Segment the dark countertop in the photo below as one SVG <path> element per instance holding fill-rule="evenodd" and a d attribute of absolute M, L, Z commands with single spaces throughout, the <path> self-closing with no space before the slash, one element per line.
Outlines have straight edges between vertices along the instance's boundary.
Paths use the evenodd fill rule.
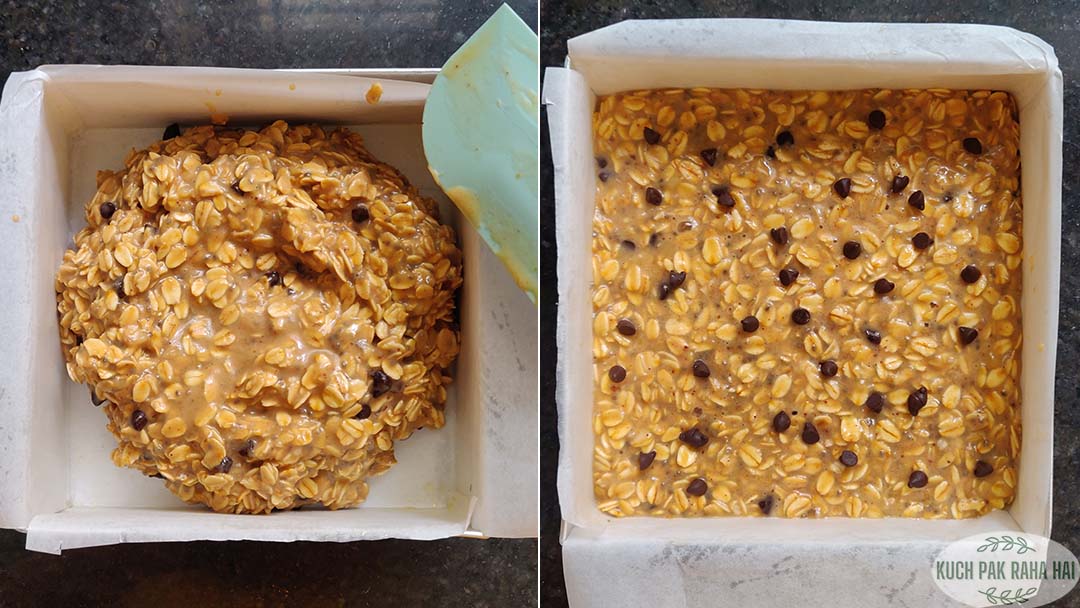
<path fill-rule="evenodd" d="M 962 0 L 941 4 L 909 0 L 857 0 L 842 3 L 769 0 L 738 2 L 731 0 L 545 0 L 541 9 L 541 67 L 562 65 L 566 54 L 566 39 L 626 19 L 667 18 L 743 17 L 876 22 L 950 22 L 1007 25 L 1041 37 L 1055 48 L 1065 80 L 1065 109 L 1062 240 L 1062 268 L 1080 267 L 1080 160 L 1080 122 L 1080 90 L 1075 79 L 1080 73 L 1080 3 L 1064 1 L 1008 2 Z M 541 246 L 542 253 L 541 358 L 541 603 L 545 606 L 564 606 L 566 600 L 558 535 L 560 518 L 555 486 L 558 446 L 556 426 L 554 334 L 556 300 L 554 204 L 550 150 L 547 134 L 546 116 L 542 111 Z M 1078 553 L 1080 547 L 1080 485 L 1076 472 L 1080 466 L 1080 376 L 1075 371 L 1080 361 L 1080 275 L 1062 271 L 1056 386 L 1053 538 Z M 1076 590 L 1058 606 L 1080 606 L 1080 590 Z"/>
<path fill-rule="evenodd" d="M 537 540 L 455 539 L 428 542 L 392 540 L 338 544 L 225 542 L 127 545 L 67 551 L 60 557 L 24 551 L 25 534 L 0 529 L 0 607 L 29 606 L 480 606 L 492 607 L 537 606 Z M 458 2 L 454 0 L 293 2 L 287 0 L 144 2 L 47 0 L 36 2 L 0 0 L 0 83 L 11 73 L 50 63 L 88 63 L 223 66 L 271 68 L 439 67 L 500 4 L 497 0 Z M 537 0 L 507 0 L 514 10 L 536 30 Z"/>

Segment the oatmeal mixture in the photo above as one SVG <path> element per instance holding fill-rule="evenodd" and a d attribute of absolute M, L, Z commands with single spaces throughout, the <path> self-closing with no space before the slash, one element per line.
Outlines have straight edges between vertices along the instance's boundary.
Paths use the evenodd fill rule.
<path fill-rule="evenodd" d="M 634 92 L 600 97 L 594 117 L 597 189 L 593 239 L 595 400 L 594 480 L 598 507 L 608 515 L 701 516 L 738 515 L 963 518 L 1006 507 L 1014 497 L 1020 438 L 1020 352 L 1021 221 L 1019 131 L 1015 101 L 1003 91 L 875 90 L 836 92 L 782 92 L 696 89 Z"/>
<path fill-rule="evenodd" d="M 453 298 L 461 280 L 461 258 L 452 229 L 438 223 L 436 203 L 421 197 L 399 172 L 373 158 L 356 135 L 341 128 L 328 133 L 316 126 L 291 126 L 279 121 L 257 132 L 204 127 L 166 130 L 165 140 L 128 156 L 125 170 L 98 172 L 98 191 L 86 206 L 86 225 L 65 254 L 56 281 L 61 340 L 71 379 L 89 384 L 92 403 L 102 407 L 118 443 L 112 461 L 159 478 L 180 498 L 224 512 L 261 513 L 315 503 L 338 509 L 362 503 L 368 493 L 367 477 L 385 472 L 394 462 L 394 444 L 419 428 L 443 426 L 448 367 L 459 352 Z"/>

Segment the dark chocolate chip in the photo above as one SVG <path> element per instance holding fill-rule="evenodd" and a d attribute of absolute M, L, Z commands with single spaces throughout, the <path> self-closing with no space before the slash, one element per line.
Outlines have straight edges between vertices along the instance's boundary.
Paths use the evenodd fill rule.
<path fill-rule="evenodd" d="M 610 367 L 608 374 L 610 381 L 618 383 L 624 381 L 626 377 L 626 370 L 624 367 L 617 365 Z"/>
<path fill-rule="evenodd" d="M 649 127 L 645 127 L 643 131 L 643 136 L 647 143 L 651 145 L 655 145 L 659 143 L 661 137 L 659 132 L 656 131 Z"/>
<path fill-rule="evenodd" d="M 927 405 L 928 396 L 928 392 L 925 387 L 921 387 L 911 393 L 910 393 L 907 400 L 908 410 L 912 416 L 917 416 L 920 410 Z"/>
<path fill-rule="evenodd" d="M 692 365 L 692 371 L 694 376 L 700 378 L 708 378 L 711 374 L 710 369 L 705 361 L 701 359 L 696 359 Z"/>
<path fill-rule="evenodd" d="M 924 472 L 916 470 L 910 474 L 907 486 L 913 488 L 921 488 L 926 486 L 928 482 L 928 477 Z"/>
<path fill-rule="evenodd" d="M 781 284 L 786 287 L 789 286 L 798 278 L 799 274 L 798 270 L 789 267 L 781 270 L 778 275 Z"/>
<path fill-rule="evenodd" d="M 990 475 L 993 471 L 993 467 L 988 463 L 982 460 L 978 460 L 975 465 L 973 472 L 975 477 L 981 478 Z"/>
<path fill-rule="evenodd" d="M 122 298 L 126 296 L 124 285 L 124 275 L 116 278 L 113 283 L 113 288 L 116 292 L 118 296 Z"/>
<path fill-rule="evenodd" d="M 661 204 L 663 200 L 663 195 L 657 188 L 648 187 L 645 191 L 645 198 L 647 203 L 651 205 L 657 206 Z"/>
<path fill-rule="evenodd" d="M 699 477 L 694 479 L 688 486 L 686 490 L 686 493 L 692 496 L 700 497 L 705 495 L 708 489 L 707 483 L 704 479 Z"/>
<path fill-rule="evenodd" d="M 803 442 L 809 445 L 815 444 L 820 441 L 820 435 L 814 424 L 808 421 L 804 425 L 801 435 L 801 438 Z"/>
<path fill-rule="evenodd" d="M 180 130 L 180 126 L 176 123 L 172 123 L 166 127 L 163 133 L 162 138 L 164 140 L 168 140 L 176 137 L 181 134 Z"/>
<path fill-rule="evenodd" d="M 769 146 L 768 146 L 765 152 L 765 155 L 771 159 L 776 159 L 776 155 L 775 148 L 771 145 Z"/>
<path fill-rule="evenodd" d="M 229 457 L 225 456 L 215 468 L 215 471 L 219 473 L 227 473 L 230 471 L 233 464 L 233 460 Z"/>
<path fill-rule="evenodd" d="M 616 328 L 619 333 L 626 336 L 633 336 L 636 332 L 636 328 L 632 321 L 625 319 L 620 319 L 617 323 Z"/>
<path fill-rule="evenodd" d="M 764 515 L 769 515 L 773 507 L 775 502 L 775 498 L 771 495 L 767 495 L 758 501 L 757 505 Z"/>
<path fill-rule="evenodd" d="M 602 182 L 606 182 L 610 177 L 610 173 L 606 171 L 600 171 L 598 174 L 598 179 Z"/>
<path fill-rule="evenodd" d="M 979 139 L 972 137 L 968 137 L 963 140 L 963 147 L 968 152 L 975 155 L 980 155 L 983 151 L 983 147 Z"/>
<path fill-rule="evenodd" d="M 968 265 L 963 268 L 960 275 L 962 280 L 966 283 L 972 284 L 978 281 L 981 276 L 981 271 L 973 265 Z"/>
<path fill-rule="evenodd" d="M 661 238 L 659 233 L 652 233 L 649 238 L 648 243 L 650 247 L 656 247 L 658 244 Z"/>
<path fill-rule="evenodd" d="M 607 167 L 608 163 L 607 159 L 602 157 L 597 157 L 596 162 L 599 168 L 603 169 Z"/>
<path fill-rule="evenodd" d="M 858 258 L 862 251 L 861 244 L 855 241 L 849 241 L 844 243 L 842 250 L 845 257 L 850 260 L 853 260 Z"/>
<path fill-rule="evenodd" d="M 779 133 L 776 138 L 776 142 L 778 146 L 783 147 L 787 146 L 794 145 L 795 141 L 793 134 L 789 131 L 786 130 Z"/>
<path fill-rule="evenodd" d="M 751 333 L 756 331 L 760 326 L 760 322 L 755 316 L 751 315 L 746 317 L 741 320 L 741 324 L 743 331 Z"/>
<path fill-rule="evenodd" d="M 671 271 L 669 274 L 668 281 L 673 289 L 680 287 L 684 282 L 687 275 L 686 271 L 680 272 Z"/>
<path fill-rule="evenodd" d="M 726 187 L 715 187 L 712 191 L 716 198 L 719 205 L 724 208 L 733 208 L 736 204 L 734 199 Z"/>
<path fill-rule="evenodd" d="M 773 430 L 778 433 L 782 433 L 791 427 L 791 420 L 789 415 L 785 411 L 780 411 L 773 417 L 772 424 Z"/>
<path fill-rule="evenodd" d="M 869 395 L 864 403 L 864 405 L 874 413 L 880 413 L 883 409 L 885 401 L 884 393 L 874 391 Z"/>
<path fill-rule="evenodd" d="M 962 345 L 968 345 L 975 341 L 978 336 L 978 332 L 975 328 L 960 326 L 958 329 L 958 336 L 959 340 Z"/>
<path fill-rule="evenodd" d="M 695 448 L 700 448 L 704 446 L 708 443 L 709 439 L 705 434 L 696 427 L 682 432 L 679 436 L 679 440 Z"/>
<path fill-rule="evenodd" d="M 392 385 L 392 380 L 382 369 L 376 369 L 371 372 L 371 395 L 376 398 L 384 394 L 390 390 Z"/>
<path fill-rule="evenodd" d="M 249 438 L 245 443 L 238 451 L 241 456 L 245 458 L 249 458 L 252 454 L 256 446 L 256 440 Z"/>
<path fill-rule="evenodd" d="M 791 318 L 793 322 L 799 325 L 804 325 L 810 322 L 811 316 L 809 311 L 804 308 L 797 308 L 792 311 Z"/>
<path fill-rule="evenodd" d="M 893 178 L 891 185 L 891 193 L 899 193 L 903 191 L 908 185 L 910 181 L 909 177 L 901 175 L 898 175 Z"/>
<path fill-rule="evenodd" d="M 874 292 L 880 295 L 886 294 L 890 292 L 894 289 L 895 285 L 887 279 L 883 278 L 880 278 L 874 282 Z"/>
<path fill-rule="evenodd" d="M 789 234 L 787 228 L 782 226 L 770 230 L 770 236 L 775 243 L 782 246 L 787 244 L 789 239 Z"/>
<path fill-rule="evenodd" d="M 877 330 L 868 328 L 864 330 L 865 336 L 869 342 L 876 345 L 881 343 L 882 339 L 882 334 Z"/>
<path fill-rule="evenodd" d="M 659 283 L 658 288 L 658 298 L 661 300 L 665 300 L 673 289 L 666 278 Z"/>
<path fill-rule="evenodd" d="M 908 197 L 908 205 L 921 211 L 925 209 L 925 194 L 920 190 L 916 190 Z"/>
<path fill-rule="evenodd" d="M 271 287 L 282 285 L 283 282 L 280 274 L 276 271 L 271 271 L 266 274 L 270 288 Z"/>
<path fill-rule="evenodd" d="M 851 467 L 855 466 L 858 462 L 858 457 L 853 451 L 847 450 L 843 450 L 838 460 L 846 467 Z"/>
<path fill-rule="evenodd" d="M 926 232 L 918 232 L 912 239 L 912 243 L 915 248 L 919 250 L 923 250 L 929 247 L 933 244 L 933 240 Z"/>
<path fill-rule="evenodd" d="M 638 458 L 638 462 L 639 470 L 643 471 L 649 468 L 653 463 L 656 457 L 656 451 L 654 450 L 647 453 L 643 453 L 639 454 Z"/>
<path fill-rule="evenodd" d="M 878 130 L 883 129 L 886 123 L 886 117 L 883 111 L 876 109 L 869 113 L 867 120 L 868 125 L 873 129 Z"/>
<path fill-rule="evenodd" d="M 834 183 L 833 188 L 837 195 L 842 198 L 846 198 L 850 195 L 852 183 L 850 178 L 843 178 L 838 180 Z"/>
<path fill-rule="evenodd" d="M 146 426 L 148 419 L 145 413 L 140 410 L 134 410 L 131 415 L 130 422 L 133 428 L 137 431 L 141 431 Z"/>
<path fill-rule="evenodd" d="M 622 247 L 629 250 L 634 250 L 636 249 L 636 245 L 633 241 L 627 240 L 623 240 L 621 243 Z"/>
<path fill-rule="evenodd" d="M 360 420 L 368 419 L 372 415 L 372 411 L 370 405 L 364 404 L 361 409 L 353 418 Z"/>
<path fill-rule="evenodd" d="M 701 150 L 700 154 L 701 157 L 706 164 L 711 167 L 715 165 L 718 155 L 718 150 L 715 148 L 709 148 Z"/>
<path fill-rule="evenodd" d="M 820 374 L 825 377 L 832 377 L 837 375 L 838 371 L 838 364 L 833 360 L 824 360 L 819 363 Z"/>
<path fill-rule="evenodd" d="M 107 220 L 111 218 L 114 214 L 117 209 L 115 203 L 107 201 L 102 203 L 99 208 L 99 212 L 102 218 Z"/>
<path fill-rule="evenodd" d="M 361 223 L 367 221 L 370 217 L 370 213 L 368 207 L 363 204 L 358 204 L 352 209 L 351 214 L 352 220 L 357 223 Z"/>

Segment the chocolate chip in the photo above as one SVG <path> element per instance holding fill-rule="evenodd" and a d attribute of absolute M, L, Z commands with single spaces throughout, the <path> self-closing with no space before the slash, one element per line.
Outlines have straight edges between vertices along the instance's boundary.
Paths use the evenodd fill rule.
<path fill-rule="evenodd" d="M 245 458 L 249 458 L 255 450 L 256 444 L 256 440 L 249 438 L 245 443 L 238 451 L 241 456 Z"/>
<path fill-rule="evenodd" d="M 651 205 L 657 206 L 661 204 L 663 200 L 663 196 L 661 192 L 656 188 L 648 187 L 645 191 L 645 198 L 647 203 Z"/>
<path fill-rule="evenodd" d="M 910 181 L 909 177 L 900 175 L 898 175 L 893 178 L 891 185 L 891 193 L 899 193 L 903 191 L 908 185 Z"/>
<path fill-rule="evenodd" d="M 643 453 L 639 454 L 638 458 L 638 462 L 639 470 L 643 471 L 649 468 L 653 463 L 656 457 L 656 450 L 647 453 Z"/>
<path fill-rule="evenodd" d="M 636 332 L 636 328 L 632 321 L 628 319 L 620 319 L 617 323 L 616 328 L 619 333 L 626 336 L 633 336 Z"/>
<path fill-rule="evenodd" d="M 834 183 L 833 188 L 837 195 L 842 198 L 846 198 L 850 195 L 852 183 L 850 178 L 843 178 L 838 180 Z"/>
<path fill-rule="evenodd" d="M 682 432 L 679 436 L 679 440 L 686 444 L 699 449 L 708 443 L 709 439 L 705 434 L 696 427 Z"/>
<path fill-rule="evenodd" d="M 968 345 L 975 341 L 978 336 L 978 332 L 975 328 L 960 326 L 957 331 L 959 340 L 962 345 Z"/>
<path fill-rule="evenodd" d="M 783 147 L 787 146 L 794 145 L 795 141 L 793 134 L 789 131 L 786 130 L 779 133 L 776 138 L 776 142 L 778 146 Z"/>
<path fill-rule="evenodd" d="M 811 422 L 807 421 L 804 425 L 801 435 L 801 438 L 803 442 L 809 445 L 815 444 L 820 441 L 820 435 L 817 429 Z"/>
<path fill-rule="evenodd" d="M 770 236 L 775 243 L 782 246 L 787 244 L 789 239 L 789 234 L 787 228 L 782 226 L 770 230 Z"/>
<path fill-rule="evenodd" d="M 804 308 L 795 308 L 791 315 L 791 320 L 798 325 L 804 325 L 809 323 L 811 316 L 809 311 Z"/>
<path fill-rule="evenodd" d="M 141 431 L 146 426 L 148 419 L 145 413 L 140 410 L 134 410 L 131 415 L 130 422 L 133 428 L 137 431 Z"/>
<path fill-rule="evenodd" d="M 176 123 L 172 123 L 166 127 L 163 133 L 162 138 L 164 140 L 168 140 L 176 137 L 181 134 L 180 130 L 180 126 Z"/>
<path fill-rule="evenodd" d="M 381 369 L 376 369 L 371 372 L 371 396 L 376 398 L 386 393 L 391 389 L 392 381 L 390 377 Z"/>
<path fill-rule="evenodd" d="M 741 324 L 743 331 L 750 333 L 754 332 L 760 327 L 760 323 L 758 319 L 753 315 L 749 315 L 741 320 Z"/>
<path fill-rule="evenodd" d="M 372 415 L 372 411 L 369 404 L 364 404 L 361 409 L 354 417 L 355 419 L 362 420 L 368 419 Z"/>
<path fill-rule="evenodd" d="M 868 328 L 864 330 L 865 336 L 870 343 L 877 345 L 881 343 L 882 339 L 882 334 L 877 330 Z"/>
<path fill-rule="evenodd" d="M 700 378 L 708 378 L 711 374 L 710 369 L 705 361 L 701 359 L 698 359 L 693 362 L 692 366 L 693 376 Z"/>
<path fill-rule="evenodd" d="M 610 368 L 608 372 L 609 379 L 613 382 L 619 383 L 625 380 L 626 376 L 626 370 L 623 366 L 615 365 Z"/>
<path fill-rule="evenodd" d="M 357 223 L 361 223 L 367 221 L 370 217 L 370 213 L 368 207 L 363 204 L 359 204 L 352 209 L 351 214 L 352 220 Z"/>
<path fill-rule="evenodd" d="M 233 460 L 229 457 L 225 456 L 215 468 L 215 471 L 219 473 L 227 473 L 230 471 L 233 464 Z"/>
<path fill-rule="evenodd" d="M 883 129 L 886 123 L 886 117 L 883 111 L 876 109 L 869 113 L 867 120 L 868 125 L 873 129 L 878 130 Z"/>
<path fill-rule="evenodd" d="M 843 450 L 838 460 L 846 467 L 851 467 L 855 466 L 858 462 L 858 457 L 853 451 L 847 450 Z"/>
<path fill-rule="evenodd" d="M 628 250 L 634 250 L 636 249 L 636 245 L 633 241 L 627 240 L 623 240 L 621 243 L 622 247 Z"/>
<path fill-rule="evenodd" d="M 649 238 L 648 243 L 650 247 L 656 247 L 659 243 L 661 237 L 659 233 L 652 233 Z"/>
<path fill-rule="evenodd" d="M 980 460 L 975 463 L 973 472 L 975 477 L 981 478 L 990 475 L 993 471 L 993 467 L 988 463 L 984 461 Z"/>
<path fill-rule="evenodd" d="M 916 470 L 910 474 L 907 486 L 913 488 L 921 488 L 926 486 L 928 482 L 928 477 L 924 472 Z"/>
<path fill-rule="evenodd" d="M 608 163 L 607 159 L 602 157 L 596 157 L 596 162 L 599 168 L 603 169 L 607 167 Z"/>
<path fill-rule="evenodd" d="M 924 250 L 933 244 L 933 240 L 926 232 L 918 232 L 912 239 L 912 243 L 915 248 L 919 250 Z"/>
<path fill-rule="evenodd" d="M 843 254 L 847 259 L 852 260 L 857 259 L 861 253 L 861 244 L 855 241 L 848 241 L 843 246 Z"/>
<path fill-rule="evenodd" d="M 715 165 L 718 156 L 718 152 L 717 148 L 709 148 L 701 150 L 700 154 L 701 157 L 706 164 L 711 167 Z"/>
<path fill-rule="evenodd" d="M 736 204 L 734 199 L 726 187 L 717 187 L 712 190 L 717 199 L 717 203 L 722 207 L 732 209 Z"/>
<path fill-rule="evenodd" d="M 968 137 L 963 140 L 963 147 L 968 152 L 975 155 L 980 155 L 984 151 L 980 140 L 973 137 Z"/>
<path fill-rule="evenodd" d="M 266 274 L 269 286 L 272 287 L 282 285 L 283 282 L 280 274 L 276 271 L 271 271 Z"/>
<path fill-rule="evenodd" d="M 767 495 L 758 501 L 757 505 L 764 515 L 769 515 L 774 505 L 775 499 L 772 495 Z"/>
<path fill-rule="evenodd" d="M 643 134 L 644 138 L 648 144 L 652 145 L 656 145 L 660 140 L 660 133 L 648 127 L 644 127 Z"/>
<path fill-rule="evenodd" d="M 890 292 L 894 289 L 895 285 L 887 279 L 883 278 L 880 278 L 874 282 L 874 292 L 880 295 L 886 294 Z"/>
<path fill-rule="evenodd" d="M 833 360 L 824 360 L 819 363 L 820 374 L 825 377 L 832 377 L 837 375 L 838 371 L 838 364 Z"/>
<path fill-rule="evenodd" d="M 781 270 L 778 275 L 781 284 L 786 287 L 789 286 L 798 278 L 799 274 L 798 270 L 789 267 Z"/>
<path fill-rule="evenodd" d="M 98 398 L 95 389 L 91 386 L 89 391 L 92 403 L 95 407 L 98 407 L 107 402 L 107 400 Z"/>
<path fill-rule="evenodd" d="M 102 218 L 107 220 L 111 218 L 114 214 L 117 209 L 115 203 L 106 201 L 102 203 L 99 208 L 99 212 Z"/>
<path fill-rule="evenodd" d="M 965 283 L 972 284 L 978 281 L 981 276 L 981 271 L 973 265 L 968 265 L 963 268 L 960 274 L 961 278 Z"/>
<path fill-rule="evenodd" d="M 913 416 L 917 416 L 920 410 L 927 405 L 928 395 L 927 389 L 924 386 L 909 394 L 907 401 L 909 413 Z"/>
<path fill-rule="evenodd" d="M 925 194 L 920 190 L 916 190 L 908 197 L 908 205 L 921 211 L 925 209 Z"/>
<path fill-rule="evenodd" d="M 694 479 L 688 486 L 686 490 L 687 494 L 698 497 L 705 495 L 708 489 L 707 483 L 704 479 L 699 477 Z"/>
<path fill-rule="evenodd" d="M 666 299 L 672 290 L 670 283 L 665 279 L 660 282 L 658 286 L 658 298 L 662 301 Z"/>
<path fill-rule="evenodd" d="M 598 178 L 601 182 L 605 182 L 609 179 L 610 175 L 610 173 L 606 171 L 602 171 L 598 173 Z"/>
<path fill-rule="evenodd" d="M 778 433 L 782 433 L 791 427 L 791 420 L 789 415 L 783 411 L 779 411 L 773 419 L 772 424 L 773 430 Z"/>
<path fill-rule="evenodd" d="M 115 279 L 113 283 L 113 289 L 121 299 L 126 296 L 124 286 L 124 276 L 120 276 Z"/>
<path fill-rule="evenodd" d="M 879 413 L 883 410 L 885 399 L 883 393 L 875 391 L 869 395 L 864 403 L 864 405 L 874 413 Z"/>
<path fill-rule="evenodd" d="M 673 289 L 680 287 L 684 282 L 687 275 L 686 271 L 680 272 L 671 271 L 669 274 L 668 281 Z"/>
<path fill-rule="evenodd" d="M 765 152 L 765 155 L 771 159 L 776 159 L 776 155 L 775 148 L 771 145 L 769 146 L 768 146 Z"/>

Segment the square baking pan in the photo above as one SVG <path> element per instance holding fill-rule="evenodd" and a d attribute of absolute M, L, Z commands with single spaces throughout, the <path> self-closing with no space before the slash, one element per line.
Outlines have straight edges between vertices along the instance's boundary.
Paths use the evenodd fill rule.
<path fill-rule="evenodd" d="M 432 539 L 453 536 L 535 536 L 537 528 L 536 383 L 530 378 L 506 382 L 536 368 L 536 309 L 432 180 L 424 160 L 420 121 L 428 89 L 438 69 L 293 71 L 174 67 L 46 66 L 10 76 L 0 102 L 0 238 L 12 247 L 0 270 L 5 314 L 0 331 L 0 526 L 26 530 L 28 549 L 58 553 L 63 549 L 127 542 L 241 539 L 343 541 L 384 538 Z M 446 408 L 447 425 L 441 430 L 423 430 L 395 446 L 399 463 L 371 481 L 369 500 L 358 508 L 333 511 L 314 508 L 259 516 L 218 514 L 198 506 L 185 505 L 158 482 L 112 464 L 109 454 L 116 442 L 105 428 L 106 417 L 89 403 L 86 386 L 74 384 L 67 376 L 58 340 L 54 278 L 64 250 L 84 223 L 83 205 L 94 194 L 97 169 L 121 169 L 125 153 L 159 140 L 164 124 L 207 124 L 212 116 L 226 116 L 232 126 L 257 126 L 275 119 L 349 126 L 361 134 L 374 156 L 399 168 L 423 194 L 439 201 L 443 220 L 456 228 L 462 249 L 465 279 L 460 298 L 462 346 Z M 384 89 L 379 103 L 367 103 L 364 95 L 377 80 Z"/>
<path fill-rule="evenodd" d="M 728 605 L 781 605 L 786 601 L 812 605 L 878 605 L 867 585 L 880 588 L 880 606 L 891 602 L 887 590 L 904 586 L 908 605 L 946 605 L 948 600 L 932 586 L 929 564 L 945 543 L 986 530 L 1017 530 L 1049 536 L 1051 523 L 1053 405 L 1060 252 L 1062 109 L 1062 77 L 1052 48 L 1036 37 L 1001 26 L 831 23 L 767 20 L 717 20 L 627 21 L 569 40 L 566 67 L 547 69 L 543 97 L 548 114 L 554 167 L 558 257 L 557 391 L 560 446 L 558 481 L 565 572 L 569 597 L 574 606 L 637 605 L 688 606 L 706 593 Z M 1024 241 L 1022 304 L 1023 343 L 1021 381 L 1023 434 L 1016 499 L 1009 509 L 966 520 L 720 517 L 676 519 L 639 517 L 611 518 L 598 511 L 593 493 L 593 383 L 591 274 L 591 244 L 595 186 L 591 116 L 597 96 L 628 90 L 695 87 L 791 90 L 843 90 L 873 88 L 1003 89 L 1015 95 L 1020 111 Z"/>

